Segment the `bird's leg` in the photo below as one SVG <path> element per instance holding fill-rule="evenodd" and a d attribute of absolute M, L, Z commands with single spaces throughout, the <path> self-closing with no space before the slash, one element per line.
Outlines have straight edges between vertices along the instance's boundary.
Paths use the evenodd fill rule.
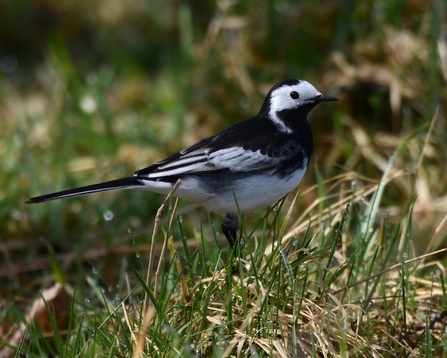
<path fill-rule="evenodd" d="M 235 250 L 237 242 L 237 232 L 239 225 L 238 215 L 236 214 L 226 214 L 221 223 L 222 231 L 224 234 L 233 250 Z"/>

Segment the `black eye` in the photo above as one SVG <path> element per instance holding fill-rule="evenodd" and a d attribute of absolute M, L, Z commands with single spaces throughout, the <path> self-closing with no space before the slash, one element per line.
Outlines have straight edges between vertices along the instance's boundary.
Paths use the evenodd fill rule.
<path fill-rule="evenodd" d="M 293 99 L 298 99 L 299 97 L 299 93 L 295 91 L 291 91 L 293 92 L 290 92 L 290 97 Z"/>

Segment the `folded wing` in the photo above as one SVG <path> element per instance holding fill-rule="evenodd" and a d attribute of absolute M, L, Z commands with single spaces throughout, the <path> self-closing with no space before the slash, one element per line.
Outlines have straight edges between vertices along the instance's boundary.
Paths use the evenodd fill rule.
<path fill-rule="evenodd" d="M 255 171 L 274 170 L 283 161 L 288 160 L 298 153 L 286 150 L 274 153 L 268 150 L 262 153 L 260 149 L 254 151 L 250 149 L 246 149 L 241 146 L 234 146 L 223 149 L 215 149 L 210 146 L 206 145 L 199 147 L 196 145 L 181 152 L 155 165 L 136 172 L 133 175 L 138 178 L 151 179 L 162 179 L 168 177 L 179 177 L 190 174 L 207 174 L 249 172 Z"/>

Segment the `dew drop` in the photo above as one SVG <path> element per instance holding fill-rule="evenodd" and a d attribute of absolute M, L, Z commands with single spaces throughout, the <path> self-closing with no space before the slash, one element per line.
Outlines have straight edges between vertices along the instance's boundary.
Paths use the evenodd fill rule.
<path fill-rule="evenodd" d="M 2 58 L 0 64 L 0 71 L 6 74 L 10 74 L 14 72 L 18 67 L 18 61 L 17 57 L 13 54 L 8 54 Z"/>
<path fill-rule="evenodd" d="M 23 217 L 23 215 L 21 211 L 17 209 L 13 209 L 11 212 L 11 216 L 14 220 L 18 221 L 22 219 Z"/>
<path fill-rule="evenodd" d="M 131 234 L 132 232 L 133 231 L 129 228 L 127 231 L 128 234 Z"/>
<path fill-rule="evenodd" d="M 107 221 L 111 221 L 113 219 L 114 215 L 112 211 L 108 210 L 106 210 L 103 215 L 104 219 Z"/>
<path fill-rule="evenodd" d="M 354 179 L 351 183 L 351 189 L 354 190 L 355 190 L 356 186 L 356 182 Z"/>
<path fill-rule="evenodd" d="M 239 103 L 242 108 L 248 108 L 250 106 L 250 102 L 249 98 L 245 97 L 244 97 L 240 99 Z"/>
<path fill-rule="evenodd" d="M 97 109 L 97 104 L 93 97 L 89 96 L 84 96 L 80 101 L 79 105 L 83 111 L 90 114 L 90 113 L 94 113 Z"/>

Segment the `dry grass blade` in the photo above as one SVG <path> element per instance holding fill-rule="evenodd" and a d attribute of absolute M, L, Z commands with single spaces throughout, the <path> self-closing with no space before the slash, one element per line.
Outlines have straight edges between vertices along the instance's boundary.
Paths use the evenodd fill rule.
<path fill-rule="evenodd" d="M 382 276 L 387 273 L 395 270 L 407 264 L 417 261 L 421 260 L 422 261 L 427 257 L 447 252 L 447 248 L 444 248 L 431 253 L 430 253 L 404 261 L 401 263 L 396 264 L 387 269 L 381 271 L 375 274 L 365 278 L 353 284 L 347 286 L 334 292 L 334 294 L 338 294 L 346 290 L 378 277 Z"/>
<path fill-rule="evenodd" d="M 176 216 L 179 201 L 178 197 L 175 201 L 171 216 L 169 223 L 168 230 L 166 234 L 167 240 L 164 240 L 162 247 L 161 254 L 160 252 L 160 257 L 164 257 L 165 250 L 169 240 L 171 240 L 170 235 L 175 216 Z M 157 290 L 159 278 L 161 270 L 162 260 L 160 260 L 157 266 L 156 272 L 155 273 L 154 292 L 154 296 L 156 299 L 157 295 Z M 170 195 L 178 188 L 177 182 L 175 187 Z M 150 267 L 149 265 L 148 270 Z M 151 247 L 152 249 L 152 244 Z"/>
<path fill-rule="evenodd" d="M 427 253 L 435 246 L 438 236 L 442 231 L 442 229 L 447 222 L 447 213 L 436 228 L 428 245 L 425 251 Z M 423 263 L 425 259 L 426 258 L 424 258 Z"/>
<path fill-rule="evenodd" d="M 284 235 L 282 242 L 282 246 L 286 248 L 290 245 L 291 240 L 297 235 L 303 231 L 316 226 L 321 222 L 329 218 L 333 215 L 341 213 L 345 208 L 348 202 L 355 203 L 363 202 L 367 196 L 377 191 L 379 184 L 374 184 L 361 189 L 356 189 L 354 196 L 350 195 L 354 192 L 351 190 L 347 190 L 339 200 L 327 207 L 320 213 L 315 214 L 306 220 L 304 220 L 318 205 L 320 202 L 325 201 L 333 197 L 336 197 L 340 194 L 335 194 L 332 196 L 324 196 L 326 197 L 316 199 L 301 215 L 297 221 L 292 225 L 292 229 Z M 403 170 L 398 170 L 392 175 L 386 178 L 383 183 L 387 184 L 397 178 L 407 175 L 407 172 Z M 270 244 L 266 249 L 266 254 L 269 255 L 272 250 L 272 246 Z M 352 178 L 349 174 L 346 178 Z M 345 181 L 339 181 L 340 184 Z"/>
<path fill-rule="evenodd" d="M 159 224 L 161 219 L 161 215 L 167 204 L 170 199 L 175 191 L 180 185 L 182 181 L 179 179 L 174 185 L 170 192 L 167 196 L 158 210 L 154 221 L 155 221 L 152 237 L 151 246 L 149 257 L 147 273 L 146 282 L 146 287 L 150 287 L 151 278 L 152 276 L 153 258 L 156 236 L 158 232 Z M 143 308 L 143 312 L 146 312 L 149 302 L 149 296 L 146 291 Z"/>
<path fill-rule="evenodd" d="M 148 311 L 143 311 L 145 315 L 143 321 L 142 325 L 140 328 L 138 336 L 132 357 L 134 358 L 138 358 L 142 356 L 144 354 L 143 349 L 147 339 L 148 339 L 146 336 L 146 332 L 148 327 L 152 321 L 155 315 L 156 311 L 154 306 L 150 306 L 147 310 Z"/>
<path fill-rule="evenodd" d="M 432 119 L 430 123 L 429 129 L 425 138 L 424 142 L 420 156 L 416 165 L 416 171 L 419 171 L 420 168 L 426 152 L 428 144 L 432 134 L 436 121 L 440 114 L 440 106 L 438 105 Z"/>

